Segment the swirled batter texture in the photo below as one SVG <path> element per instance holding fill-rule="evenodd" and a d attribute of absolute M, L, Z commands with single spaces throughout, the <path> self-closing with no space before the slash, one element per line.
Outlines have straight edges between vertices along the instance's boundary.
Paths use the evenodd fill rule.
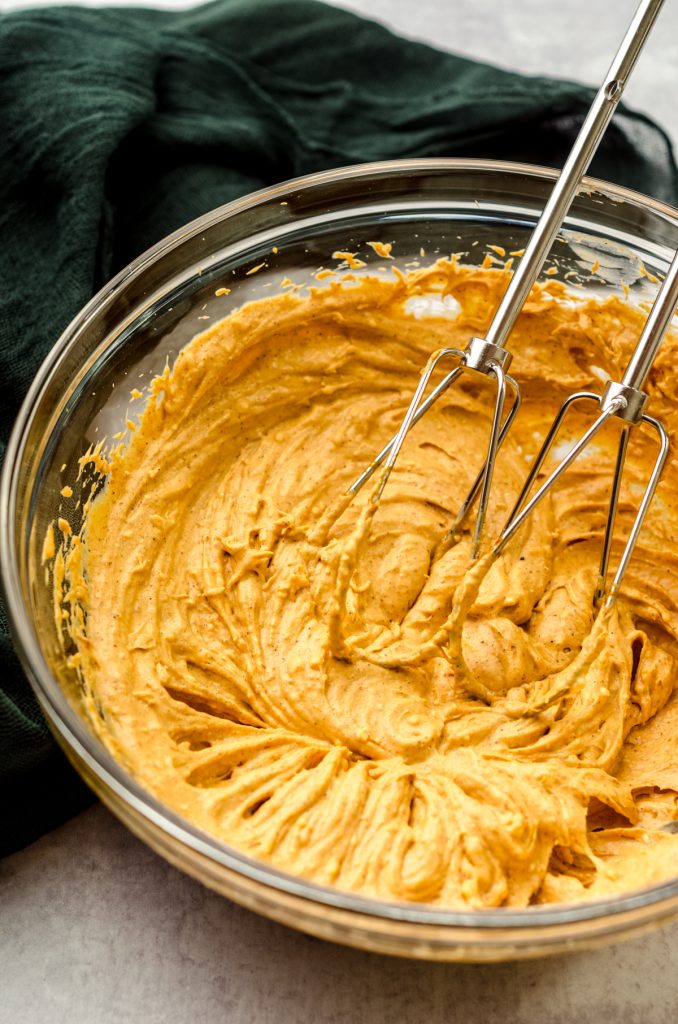
<path fill-rule="evenodd" d="M 483 332 L 508 278 L 503 270 L 471 269 L 443 260 L 402 280 L 367 279 L 252 302 L 195 338 L 157 381 L 130 444 L 109 458 L 106 487 L 90 506 L 81 537 L 68 538 L 54 565 L 60 604 L 65 594 L 96 726 L 113 751 L 149 790 L 200 827 L 257 858 L 321 883 L 388 899 L 480 908 L 580 899 L 641 886 L 678 872 L 678 838 L 659 827 L 678 817 L 677 524 L 675 462 L 667 470 L 618 602 L 596 617 L 593 595 L 619 425 L 612 424 L 494 564 L 469 563 L 469 526 L 449 552 L 439 545 L 483 460 L 492 401 L 487 383 L 467 376 L 414 428 L 375 513 L 369 485 L 350 503 L 346 489 L 397 427 L 431 351 Z M 617 374 L 639 334 L 643 315 L 622 300 L 573 301 L 560 283 L 536 287 L 513 334 L 514 370 L 524 389 L 524 405 L 497 465 L 488 537 L 503 525 L 540 438 L 567 392 L 600 386 L 600 369 Z M 618 555 L 654 454 L 650 439 L 635 431 L 631 442 L 615 545 Z M 675 387 L 676 343 L 669 338 L 651 376 L 652 411 L 675 433 L 678 417 Z M 573 434 L 591 421 L 584 406 L 567 421 Z"/>

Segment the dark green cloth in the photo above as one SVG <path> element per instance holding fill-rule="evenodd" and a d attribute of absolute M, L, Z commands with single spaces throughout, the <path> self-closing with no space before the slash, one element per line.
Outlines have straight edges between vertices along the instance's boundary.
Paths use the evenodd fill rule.
<path fill-rule="evenodd" d="M 222 0 L 188 12 L 47 8 L 5 15 L 0 20 L 0 459 L 19 403 L 46 352 L 75 313 L 105 281 L 140 252 L 188 220 L 239 195 L 286 178 L 329 167 L 376 159 L 433 155 L 485 156 L 560 165 L 591 99 L 593 90 L 568 82 L 518 76 L 396 38 L 386 30 L 343 11 L 305 0 Z M 0 854 L 18 849 L 86 804 L 89 795 L 55 747 L 12 649 L 4 616 L 0 615 Z M 617 114 L 591 172 L 674 203 L 678 197 L 677 171 L 667 138 L 649 119 L 626 110 Z"/>

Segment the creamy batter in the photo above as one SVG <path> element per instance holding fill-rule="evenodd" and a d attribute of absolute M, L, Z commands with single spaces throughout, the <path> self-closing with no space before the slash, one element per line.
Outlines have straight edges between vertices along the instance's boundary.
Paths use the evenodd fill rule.
<path fill-rule="evenodd" d="M 463 268 L 453 260 L 391 280 L 374 276 L 252 302 L 197 336 L 155 382 L 130 442 L 97 459 L 107 485 L 88 507 L 81 536 L 70 536 L 65 520 L 54 560 L 56 609 L 66 618 L 97 730 L 118 758 L 155 795 L 206 831 L 247 853 L 317 882 L 389 899 L 481 908 L 589 898 L 644 885 L 678 873 L 678 837 L 659 828 L 678 817 L 678 567 L 676 462 L 669 464 L 624 584 L 623 597 L 596 618 L 592 602 L 619 424 L 571 470 L 494 564 L 482 560 L 469 570 L 470 533 L 442 557 L 437 549 L 482 461 L 492 400 L 487 384 L 468 375 L 414 428 L 374 515 L 370 484 L 350 503 L 345 490 L 397 427 L 431 351 L 483 333 L 508 279 L 508 270 Z M 570 301 L 563 285 L 552 281 L 534 289 L 510 341 L 525 403 L 497 465 L 487 537 L 497 536 L 546 427 L 567 392 L 600 387 L 601 370 L 617 375 L 641 329 L 643 316 L 624 300 Z M 650 441 L 634 430 L 618 519 L 618 556 L 654 455 Z M 678 414 L 673 373 L 678 343 L 669 338 L 651 375 L 651 409 L 675 436 Z M 580 433 L 584 420 L 574 414 L 569 422 Z"/>

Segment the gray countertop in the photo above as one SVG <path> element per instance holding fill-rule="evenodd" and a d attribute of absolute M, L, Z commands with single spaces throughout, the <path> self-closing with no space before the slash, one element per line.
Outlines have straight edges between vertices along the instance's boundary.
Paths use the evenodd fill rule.
<path fill-rule="evenodd" d="M 96 806 L 20 853 L 0 862 L 0 977 L 0 1024 L 121 1024 L 125 1022 L 225 1024 L 345 1024 L 441 1024 L 453 1021 L 490 1024 L 668 1024 L 678 1018 L 678 975 L 674 950 L 678 945 L 678 925 L 603 950 L 540 961 L 481 967 L 416 963 L 357 952 L 310 939 L 244 911 L 171 868 L 127 832 L 102 806 Z M 403 33 L 517 70 L 562 75 L 598 84 L 636 0 L 562 0 L 561 4 L 527 0 L 343 0 L 340 5 L 373 16 Z M 678 0 L 669 0 L 627 92 L 627 102 L 654 115 L 678 139 L 676 44 L 678 37 Z M 13 1 L 0 3 L 0 11 L 30 4 Z M 189 6 L 165 0 L 155 6 Z"/>
<path fill-rule="evenodd" d="M 0 862 L 0 904 L 2 908 L 0 1021 L 4 1024 L 185 1024 L 450 1024 L 670 1024 L 678 1018 L 677 925 L 607 949 L 544 960 L 502 965 L 463 966 L 414 962 L 358 952 L 313 939 L 263 919 L 232 904 L 170 867 L 136 839 L 102 807 L 98 805 L 17 855 Z"/>

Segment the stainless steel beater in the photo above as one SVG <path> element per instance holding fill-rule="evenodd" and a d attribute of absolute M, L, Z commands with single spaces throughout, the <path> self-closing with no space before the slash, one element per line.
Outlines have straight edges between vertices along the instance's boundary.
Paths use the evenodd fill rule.
<path fill-rule="evenodd" d="M 650 424 L 659 435 L 659 452 L 614 577 L 607 603 L 611 604 L 618 592 L 669 452 L 669 437 L 662 423 L 644 413 L 647 396 L 643 388 L 660 345 L 673 317 L 678 301 L 678 256 L 677 252 L 656 298 L 625 373 L 620 381 L 608 381 L 601 395 L 585 391 L 574 393 L 564 402 L 547 434 L 504 529 L 492 552 L 498 556 L 536 506 L 550 490 L 561 475 L 592 441 L 607 421 L 616 415 L 623 423 L 617 455 L 594 603 L 599 604 L 604 595 L 613 532 L 630 432 L 632 427 L 642 423 Z M 551 473 L 528 502 L 528 496 L 569 409 L 579 401 L 593 401 L 598 405 L 599 413 L 592 425 Z"/>
<path fill-rule="evenodd" d="M 480 491 L 480 498 L 473 537 L 472 558 L 477 558 L 486 517 L 496 456 L 518 411 L 521 399 L 519 384 L 507 372 L 512 357 L 506 346 L 507 339 L 541 269 L 576 192 L 616 107 L 650 30 L 663 4 L 663 0 L 642 0 L 619 49 L 584 121 L 573 147 L 539 219 L 521 260 L 498 307 L 485 337 L 472 337 L 464 349 L 444 348 L 434 353 L 427 364 L 399 430 L 349 488 L 349 495 L 355 495 L 383 464 L 382 476 L 372 500 L 379 501 L 408 432 L 463 372 L 468 371 L 494 379 L 497 389 L 486 459 L 458 513 L 446 539 L 454 538 Z M 439 363 L 450 356 L 459 361 L 424 400 L 424 395 L 431 377 Z M 507 386 L 513 391 L 513 402 L 504 420 Z"/>

